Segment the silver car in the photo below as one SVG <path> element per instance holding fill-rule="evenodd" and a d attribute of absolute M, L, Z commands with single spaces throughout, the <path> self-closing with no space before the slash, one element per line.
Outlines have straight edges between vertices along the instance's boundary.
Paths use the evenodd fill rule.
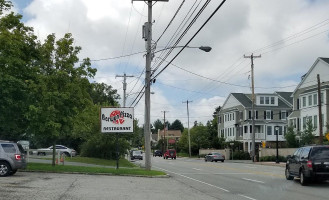
<path fill-rule="evenodd" d="M 224 162 L 225 158 L 226 157 L 222 154 L 217 152 L 212 152 L 208 154 L 205 156 L 205 162 L 209 161 L 211 162 L 215 161 L 215 162 L 219 161 Z"/>
<path fill-rule="evenodd" d="M 12 175 L 16 173 L 18 169 L 25 169 L 26 167 L 26 163 L 24 151 L 23 147 L 19 144 L 13 142 L 0 140 L 0 177 L 11 175 Z"/>

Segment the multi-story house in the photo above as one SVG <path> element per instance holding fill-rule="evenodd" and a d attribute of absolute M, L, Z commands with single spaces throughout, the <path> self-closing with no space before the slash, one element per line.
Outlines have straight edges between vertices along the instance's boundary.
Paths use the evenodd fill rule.
<path fill-rule="evenodd" d="M 255 127 L 254 125 L 255 133 L 255 139 L 256 145 L 264 144 L 268 147 L 275 147 L 276 135 L 278 132 L 278 141 L 285 141 L 284 135 L 287 129 L 287 117 L 292 111 L 292 103 L 291 92 L 276 92 L 271 94 L 264 94 L 260 93 L 255 95 L 254 117 Z M 226 141 L 239 141 L 243 143 L 244 150 L 250 152 L 252 140 L 252 105 L 251 94 L 235 93 L 231 93 L 225 101 L 219 114 L 218 136 L 225 138 Z"/>
<path fill-rule="evenodd" d="M 293 100 L 293 111 L 288 117 L 289 122 L 289 126 L 293 126 L 296 132 L 300 132 L 304 130 L 308 121 L 312 121 L 313 127 L 315 128 L 314 135 L 319 137 L 319 126 L 320 122 L 319 117 L 318 84 L 317 77 L 319 74 L 320 84 L 320 92 L 323 132 L 324 134 L 328 132 L 327 126 L 329 115 L 328 109 L 329 97 L 329 58 L 318 58 L 311 67 L 307 73 L 303 76 L 301 81 L 292 94 Z"/>

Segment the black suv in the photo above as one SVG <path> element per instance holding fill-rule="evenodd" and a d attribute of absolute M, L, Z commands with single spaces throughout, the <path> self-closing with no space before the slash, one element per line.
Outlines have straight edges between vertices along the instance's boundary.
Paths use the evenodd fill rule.
<path fill-rule="evenodd" d="M 13 142 L 0 140 L 0 177 L 5 176 L 12 175 L 16 173 L 18 169 L 22 169 L 26 168 L 26 163 L 24 151 L 23 147 L 19 144 Z"/>
<path fill-rule="evenodd" d="M 292 180 L 296 177 L 299 177 L 301 185 L 306 185 L 309 181 L 313 180 L 317 180 L 322 181 L 329 180 L 329 146 L 320 145 L 322 146 L 309 146 L 298 148 L 295 153 L 291 156 L 287 156 L 287 160 L 285 174 L 287 180 Z"/>
<path fill-rule="evenodd" d="M 156 150 L 155 152 L 154 150 L 153 157 L 157 157 L 156 156 L 162 157 L 162 152 L 160 150 Z"/>

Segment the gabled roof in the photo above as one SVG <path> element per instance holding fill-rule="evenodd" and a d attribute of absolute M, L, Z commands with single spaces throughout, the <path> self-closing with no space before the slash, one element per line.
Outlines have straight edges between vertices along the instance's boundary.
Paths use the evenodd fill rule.
<path fill-rule="evenodd" d="M 260 95 L 269 95 L 278 96 L 278 106 L 275 107 L 278 108 L 284 108 L 291 107 L 293 102 L 293 98 L 291 96 L 292 92 L 274 92 L 276 93 L 268 94 L 263 94 L 265 93 L 259 94 L 255 94 L 255 96 Z M 234 93 L 229 94 L 236 98 L 235 99 L 241 103 L 241 105 L 245 107 L 245 108 L 249 108 L 252 107 L 251 94 L 235 93 Z M 259 106 L 255 105 L 255 108 L 260 108 L 267 107 L 266 105 L 262 106 L 264 105 Z M 226 103 L 230 96 L 229 96 L 225 102 L 224 105 Z"/>
<path fill-rule="evenodd" d="M 250 107 L 252 103 L 251 98 L 249 98 L 246 94 L 240 93 L 230 93 L 245 107 Z"/>
<path fill-rule="evenodd" d="M 303 74 L 303 77 L 301 81 L 295 89 L 292 94 L 293 95 L 299 88 L 304 82 L 310 73 L 314 68 L 319 61 L 325 62 L 325 63 L 329 65 L 329 58 L 319 57 L 313 64 L 309 70 L 304 76 Z"/>
<path fill-rule="evenodd" d="M 293 105 L 293 101 L 292 92 L 274 92 L 277 94 L 283 99 L 288 102 L 291 106 Z"/>

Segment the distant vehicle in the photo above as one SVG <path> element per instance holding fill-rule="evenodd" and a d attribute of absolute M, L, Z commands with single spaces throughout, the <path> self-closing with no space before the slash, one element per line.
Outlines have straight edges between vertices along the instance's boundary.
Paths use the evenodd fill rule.
<path fill-rule="evenodd" d="M 26 167 L 26 163 L 24 151 L 23 147 L 20 144 L 12 142 L 0 140 L 0 177 L 2 177 L 15 174 L 16 173 L 18 169 L 25 169 Z"/>
<path fill-rule="evenodd" d="M 309 146 L 298 148 L 292 156 L 287 156 L 287 161 L 286 165 L 285 174 L 287 180 L 292 180 L 296 177 L 299 177 L 301 185 L 306 185 L 310 181 L 317 180 L 322 181 L 329 180 L 329 145 L 322 145 L 320 146 Z"/>
<path fill-rule="evenodd" d="M 56 153 L 60 152 L 60 154 L 65 154 L 67 156 L 72 156 L 72 157 L 76 156 L 76 152 L 75 150 L 62 145 L 56 145 Z M 38 155 L 46 155 L 48 152 L 48 154 L 52 154 L 53 146 L 49 146 L 51 147 L 45 148 L 37 149 Z"/>
<path fill-rule="evenodd" d="M 168 149 L 168 151 L 167 149 L 163 155 L 163 158 L 166 159 L 171 158 L 172 159 L 176 159 L 176 150 L 174 149 Z"/>
<path fill-rule="evenodd" d="M 162 151 L 158 150 L 155 150 L 153 154 L 153 157 L 160 156 L 158 157 L 162 157 Z"/>
<path fill-rule="evenodd" d="M 217 152 L 212 152 L 208 154 L 205 156 L 205 162 L 209 161 L 211 162 L 215 161 L 215 162 L 219 161 L 224 162 L 225 158 L 226 157 L 222 154 Z"/>
<path fill-rule="evenodd" d="M 133 150 L 135 151 L 131 151 L 131 160 L 137 159 L 142 160 L 143 160 L 143 156 L 141 151 L 137 150 Z"/>
<path fill-rule="evenodd" d="M 29 149 L 30 142 L 29 141 L 21 140 L 16 143 L 22 144 L 21 145 L 23 148 L 25 152 L 26 153 Z"/>

